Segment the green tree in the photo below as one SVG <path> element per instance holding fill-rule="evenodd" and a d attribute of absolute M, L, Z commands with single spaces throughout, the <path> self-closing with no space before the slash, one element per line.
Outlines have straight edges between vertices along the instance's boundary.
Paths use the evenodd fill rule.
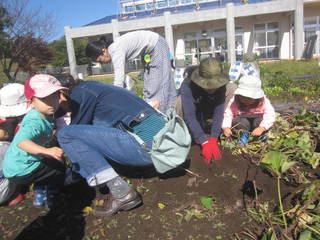
<path fill-rule="evenodd" d="M 56 40 L 49 44 L 49 48 L 50 48 L 53 54 L 53 56 L 51 64 L 55 67 L 61 67 L 68 66 L 68 57 L 67 53 L 66 42 L 65 37 L 62 37 L 58 40 Z"/>
<path fill-rule="evenodd" d="M 0 32 L 1 36 L 0 41 L 0 69 L 5 75 L 8 81 L 14 82 L 16 79 L 17 73 L 22 70 L 32 74 L 33 72 L 38 70 L 50 61 L 52 55 L 47 46 L 47 42 L 55 33 L 55 23 L 56 21 L 51 14 L 44 14 L 41 8 L 33 9 L 28 8 L 28 0 L 2 0 L 0 4 Z"/>
<path fill-rule="evenodd" d="M 85 53 L 85 49 L 88 43 L 88 41 L 87 39 L 79 38 L 77 39 L 75 39 L 74 43 L 75 47 L 75 51 L 76 59 L 77 64 L 80 65 L 89 63 L 89 59 L 86 57 Z"/>
<path fill-rule="evenodd" d="M 69 65 L 68 60 L 67 50 L 65 37 L 62 37 L 58 40 L 56 40 L 49 44 L 50 49 L 53 53 L 52 65 L 55 67 L 64 67 Z M 87 64 L 89 61 L 85 54 L 85 48 L 88 42 L 86 39 L 79 38 L 74 40 L 74 46 L 75 50 L 76 62 L 78 65 Z"/>

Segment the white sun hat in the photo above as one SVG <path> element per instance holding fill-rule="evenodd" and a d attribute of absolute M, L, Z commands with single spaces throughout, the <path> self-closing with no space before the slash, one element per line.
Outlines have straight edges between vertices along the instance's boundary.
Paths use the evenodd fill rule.
<path fill-rule="evenodd" d="M 24 94 L 24 86 L 21 84 L 16 83 L 12 83 L 5 86 L 0 90 L 0 118 L 16 117 L 19 116 L 23 115 L 27 113 L 29 109 Z"/>
<path fill-rule="evenodd" d="M 234 93 L 235 95 L 239 95 L 250 98 L 257 99 L 261 98 L 265 96 L 264 92 L 261 87 L 261 81 L 259 78 L 252 76 L 242 76 L 239 81 L 238 87 Z"/>

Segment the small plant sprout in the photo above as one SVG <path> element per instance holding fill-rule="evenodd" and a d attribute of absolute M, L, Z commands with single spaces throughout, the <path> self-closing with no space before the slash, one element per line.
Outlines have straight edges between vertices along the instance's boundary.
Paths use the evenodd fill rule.
<path fill-rule="evenodd" d="M 296 162 L 292 161 L 288 161 L 287 156 L 284 154 L 280 152 L 276 151 L 270 151 L 264 156 L 261 162 L 262 166 L 263 166 L 270 171 L 276 174 L 277 176 L 277 181 L 278 197 L 280 208 L 281 214 L 282 212 L 283 223 L 285 227 L 285 228 L 287 232 L 287 223 L 283 208 L 282 200 L 281 196 L 280 183 L 281 174 L 282 174 L 288 170 L 288 169 L 296 164 Z"/>

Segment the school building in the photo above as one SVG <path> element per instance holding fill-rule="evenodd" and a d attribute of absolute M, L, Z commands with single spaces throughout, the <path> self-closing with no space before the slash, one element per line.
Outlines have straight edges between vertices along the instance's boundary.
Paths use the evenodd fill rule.
<path fill-rule="evenodd" d="M 83 27 L 73 28 L 69 26 L 65 26 L 65 34 L 67 45 L 70 71 L 74 76 L 78 74 L 75 57 L 73 39 L 85 37 L 95 39 L 102 35 L 114 39 L 127 32 L 142 29 L 155 31 L 165 37 L 177 64 L 184 65 L 191 65 L 198 64 L 201 59 L 210 56 L 218 56 L 230 62 L 253 57 L 262 60 L 289 59 L 302 59 L 305 46 L 308 39 L 313 39 L 314 46 L 313 57 L 320 57 L 320 0 L 119 0 L 119 14 L 100 19 Z M 139 65 L 139 59 L 129 64 L 133 69 Z"/>

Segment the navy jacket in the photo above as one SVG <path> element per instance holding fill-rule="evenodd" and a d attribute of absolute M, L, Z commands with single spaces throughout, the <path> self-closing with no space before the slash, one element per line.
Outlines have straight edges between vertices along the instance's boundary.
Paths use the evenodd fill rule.
<path fill-rule="evenodd" d="M 199 121 L 203 120 L 207 118 L 212 119 L 212 124 L 210 133 L 212 137 L 218 138 L 220 134 L 223 119 L 224 111 L 224 106 L 226 91 L 226 85 L 219 88 L 212 94 L 210 94 L 187 78 L 183 82 L 180 89 L 181 93 L 182 107 L 184 115 L 184 118 L 194 138 L 198 140 L 201 144 L 207 140 L 206 134 Z"/>
<path fill-rule="evenodd" d="M 116 127 L 125 126 L 129 127 L 131 123 L 136 122 L 136 123 L 140 122 L 152 114 L 157 112 L 147 103 L 145 101 L 126 89 L 94 81 L 83 81 L 72 89 L 70 97 L 72 101 L 71 103 L 72 115 L 71 124 L 84 124 L 101 125 L 109 127 Z"/>

